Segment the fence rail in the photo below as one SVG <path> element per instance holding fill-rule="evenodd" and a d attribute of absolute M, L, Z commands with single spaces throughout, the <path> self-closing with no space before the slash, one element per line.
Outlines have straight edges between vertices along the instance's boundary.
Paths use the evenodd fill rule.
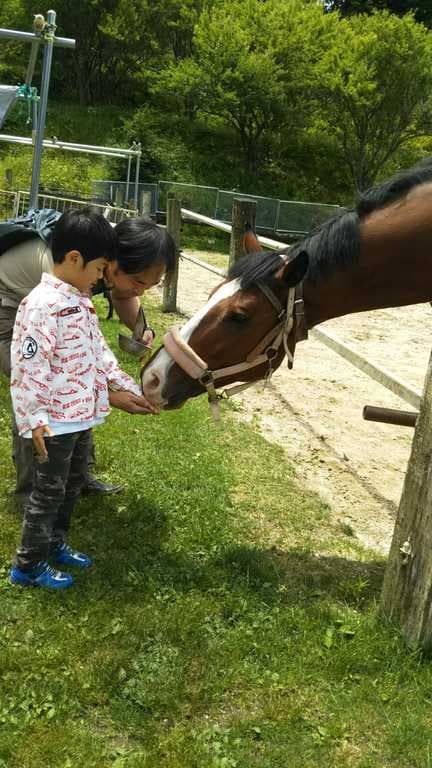
<path fill-rule="evenodd" d="M 138 215 L 138 211 L 133 209 L 113 207 L 103 204 L 52 195 L 47 193 L 40 193 L 38 196 L 38 206 L 42 208 L 52 208 L 60 212 L 63 212 L 71 208 L 82 208 L 90 206 L 91 208 L 99 210 L 112 222 L 117 223 L 126 218 L 133 217 Z M 28 192 L 24 191 L 17 191 L 16 196 L 14 210 L 12 216 L 17 216 L 24 215 L 28 209 L 30 197 Z"/>

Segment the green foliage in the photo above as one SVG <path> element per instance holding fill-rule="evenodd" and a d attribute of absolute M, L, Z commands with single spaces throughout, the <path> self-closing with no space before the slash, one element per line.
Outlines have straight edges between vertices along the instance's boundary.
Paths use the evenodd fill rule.
<path fill-rule="evenodd" d="M 371 0 L 363 3 L 302 0 L 102 0 L 61 1 L 58 11 L 59 34 L 77 37 L 77 52 L 55 49 L 46 135 L 88 143 L 121 145 L 138 138 L 143 144 L 142 180 L 165 178 L 281 198 L 350 203 L 358 190 L 430 152 L 432 57 L 430 32 L 417 21 L 430 22 L 429 4 L 420 0 L 414 5 L 415 17 L 402 15 L 413 4 L 405 0 Z M 76 189 L 88 190 L 91 175 L 125 179 L 125 162 L 98 163 L 95 173 L 71 156 L 51 165 L 48 175 L 64 189 L 68 176 Z M 0 42 L 0 82 L 23 82 L 29 51 L 28 45 Z M 29 30 L 36 0 L 5 0 L 0 9 L 0 25 Z M 16 167 L 22 185 L 28 160 L 0 146 L 3 168 Z M 21 134 L 27 132 L 25 104 L 10 116 L 5 130 Z M 39 84 L 41 56 L 33 83 Z M 325 12 L 338 7 L 342 14 Z M 395 12 L 375 13 L 385 7 Z"/>
<path fill-rule="evenodd" d="M 398 15 L 403 15 L 407 13 L 412 13 L 415 17 L 417 21 L 431 27 L 432 25 L 432 8 L 430 0 L 324 0 L 325 6 L 330 10 L 335 10 L 345 15 L 364 13 L 371 13 L 376 10 L 387 10 Z"/>
<path fill-rule="evenodd" d="M 102 166 L 85 156 L 72 156 L 68 152 L 54 151 L 45 153 L 43 160 L 40 181 L 40 187 L 41 191 L 47 190 L 80 194 L 86 196 L 91 195 L 91 182 L 103 174 Z M 28 189 L 32 166 L 32 152 L 30 148 L 21 147 L 12 149 L 0 159 L 0 170 L 1 186 L 5 186 L 4 176 L 7 169 L 11 169 L 13 174 L 13 188 L 23 190 Z"/>
<path fill-rule="evenodd" d="M 165 74 L 165 81 L 169 91 L 177 93 L 187 102 L 190 98 L 192 78 L 200 81 L 194 92 L 197 111 L 217 117 L 234 127 L 239 136 L 248 171 L 254 173 L 262 166 L 271 132 L 291 130 L 305 120 L 309 105 L 302 94 L 313 78 L 313 67 L 318 55 L 318 39 L 321 46 L 328 44 L 327 37 L 334 24 L 332 17 L 325 16 L 320 8 L 292 0 L 288 3 L 275 0 L 263 4 L 257 0 L 234 2 L 230 0 L 216 5 L 202 14 L 196 28 L 194 62 L 184 61 L 180 66 L 180 75 L 174 75 L 170 69 Z"/>
<path fill-rule="evenodd" d="M 371 185 L 401 145 L 414 138 L 431 132 L 432 118 L 432 39 L 430 33 L 409 15 L 402 19 L 387 13 L 376 13 L 370 16 L 355 16 L 340 22 L 339 46 L 327 51 L 326 74 L 317 90 L 322 106 L 322 116 L 338 143 L 346 165 L 357 189 L 364 189 Z"/>

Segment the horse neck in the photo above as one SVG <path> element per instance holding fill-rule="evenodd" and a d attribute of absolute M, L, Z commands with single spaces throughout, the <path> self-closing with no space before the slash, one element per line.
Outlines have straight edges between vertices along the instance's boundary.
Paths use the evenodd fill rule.
<path fill-rule="evenodd" d="M 427 207 L 408 205 L 406 201 L 401 205 L 377 211 L 360 223 L 360 249 L 359 258 L 330 276 L 312 281 L 306 277 L 304 284 L 305 315 L 309 328 L 330 319 L 353 313 L 369 310 L 400 306 L 430 301 L 432 297 L 432 282 L 430 274 L 432 247 L 432 200 L 430 199 Z"/>

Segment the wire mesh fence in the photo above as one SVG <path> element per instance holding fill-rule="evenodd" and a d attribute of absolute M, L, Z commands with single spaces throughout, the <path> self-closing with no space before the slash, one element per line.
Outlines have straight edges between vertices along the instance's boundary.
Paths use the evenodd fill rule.
<path fill-rule="evenodd" d="M 256 211 L 256 226 L 259 228 L 276 231 L 278 219 L 279 202 L 277 199 L 246 194 L 241 194 L 237 192 L 218 190 L 216 213 L 215 218 L 225 222 L 231 222 L 231 215 L 233 202 L 235 198 L 248 199 L 256 202 L 257 206 Z"/>
<path fill-rule="evenodd" d="M 302 235 L 309 232 L 334 216 L 342 213 L 345 209 L 337 205 L 314 203 L 308 203 L 296 201 L 281 201 L 279 203 L 279 207 L 275 231 L 282 234 L 286 233 Z"/>
<path fill-rule="evenodd" d="M 343 207 L 331 204 L 284 200 L 219 189 L 214 187 L 162 180 L 157 183 L 139 183 L 137 210 L 133 205 L 134 184 L 120 181 L 100 180 L 93 182 L 91 201 L 45 192 L 39 193 L 38 202 L 39 207 L 49 207 L 61 211 L 74 207 L 92 206 L 103 211 L 110 206 L 109 217 L 114 223 L 130 216 L 166 214 L 168 197 L 175 197 L 180 200 L 182 207 L 211 218 L 227 223 L 231 223 L 232 204 L 235 198 L 243 198 L 255 201 L 257 205 L 256 218 L 257 229 L 283 235 L 287 234 L 296 237 L 302 237 L 330 218 L 343 212 Z M 18 192 L 0 191 L 0 219 L 25 214 L 29 204 L 29 194 L 22 191 Z"/>
<path fill-rule="evenodd" d="M 168 197 L 174 197 L 181 201 L 182 206 L 201 214 L 212 218 L 216 218 L 218 189 L 214 187 L 196 185 L 170 181 L 158 181 L 158 210 L 166 213 Z"/>
<path fill-rule="evenodd" d="M 217 220 L 231 224 L 232 205 L 235 198 L 249 199 L 255 201 L 257 205 L 256 214 L 256 223 L 257 229 L 276 233 L 303 236 L 320 224 L 345 210 L 342 206 L 319 203 L 307 203 L 300 201 L 290 201 L 242 193 L 234 191 L 222 190 L 212 187 L 165 181 L 158 181 L 158 191 L 157 210 L 162 213 L 166 213 L 166 204 L 169 196 L 173 196 L 180 200 L 182 207 Z"/>
<path fill-rule="evenodd" d="M 101 204 L 105 203 L 126 208 L 130 207 L 135 209 L 135 182 L 131 180 L 128 185 L 126 181 L 98 180 L 92 183 L 92 197 L 94 201 Z M 148 215 L 155 215 L 158 209 L 158 183 L 151 183 L 141 182 L 138 184 L 137 207 L 139 211 Z"/>

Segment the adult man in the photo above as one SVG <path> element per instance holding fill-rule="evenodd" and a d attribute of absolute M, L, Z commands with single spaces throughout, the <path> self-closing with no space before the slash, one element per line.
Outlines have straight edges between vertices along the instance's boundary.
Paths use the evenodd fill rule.
<path fill-rule="evenodd" d="M 94 289 L 93 294 L 110 290 L 114 307 L 119 317 L 130 329 L 134 329 L 140 304 L 139 298 L 146 290 L 159 282 L 165 271 L 171 269 L 175 262 L 175 245 L 170 235 L 149 219 L 126 219 L 115 227 L 114 232 L 117 242 L 117 260 L 109 263 L 106 269 L 104 278 Z M 10 348 L 15 317 L 19 302 L 40 282 L 42 273 L 53 271 L 53 262 L 49 245 L 34 231 L 22 242 L 9 248 L 2 253 L 0 247 L 0 371 L 10 377 Z M 31 442 L 20 438 L 13 422 L 12 436 L 14 461 L 17 474 L 15 496 L 19 505 L 31 492 L 33 472 L 33 455 Z M 142 414 L 154 412 L 153 408 L 144 397 L 140 397 L 129 392 L 110 392 L 110 405 L 131 413 Z M 103 483 L 92 476 L 89 471 L 83 493 L 107 494 L 118 492 L 122 487 Z M 145 331 L 143 341 L 150 345 L 154 336 L 151 331 Z"/>

